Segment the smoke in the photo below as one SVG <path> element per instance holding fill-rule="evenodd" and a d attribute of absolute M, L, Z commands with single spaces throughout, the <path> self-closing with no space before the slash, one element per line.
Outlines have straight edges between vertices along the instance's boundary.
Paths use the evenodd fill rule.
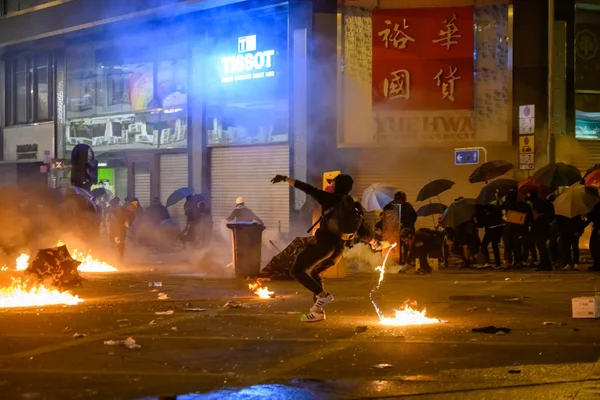
<path fill-rule="evenodd" d="M 384 258 L 381 252 L 374 252 L 369 245 L 363 243 L 359 243 L 350 248 L 346 249 L 343 254 L 343 256 L 346 262 L 349 272 L 358 273 L 370 273 L 377 272 L 375 269 L 383 264 Z M 388 259 L 386 267 L 388 272 L 397 273 L 399 269 L 399 265 Z"/>

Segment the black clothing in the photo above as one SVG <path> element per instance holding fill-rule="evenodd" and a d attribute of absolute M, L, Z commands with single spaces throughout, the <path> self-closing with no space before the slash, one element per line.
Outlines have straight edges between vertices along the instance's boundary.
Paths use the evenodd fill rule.
<path fill-rule="evenodd" d="M 416 221 L 418 216 L 414 208 L 411 203 L 407 202 L 403 202 L 402 205 L 392 202 L 384 207 L 384 211 L 389 210 L 395 209 L 399 209 L 400 215 L 401 228 L 408 228 L 414 230 Z"/>
<path fill-rule="evenodd" d="M 443 240 L 441 236 L 432 231 L 422 229 L 414 233 L 414 239 L 410 242 L 408 255 L 407 259 L 412 259 L 414 258 L 419 260 L 420 268 L 426 271 L 432 271 L 427 259 L 429 255 L 438 255 L 442 244 L 441 240 Z"/>
<path fill-rule="evenodd" d="M 319 227 L 315 233 L 315 241 L 311 243 L 299 253 L 290 269 L 290 275 L 315 295 L 319 294 L 324 291 L 322 281 L 319 274 L 337 263 L 341 257 L 345 244 L 345 242 L 330 232 L 327 228 L 327 221 L 330 215 L 327 211 L 337 204 L 342 198 L 343 194 L 326 192 L 304 182 L 296 180 L 294 187 L 304 192 L 312 197 L 320 204 L 323 213 Z M 364 222 L 357 233 L 359 237 L 371 236 Z M 336 190 L 338 190 L 338 184 L 336 181 Z"/>
<path fill-rule="evenodd" d="M 501 263 L 501 259 L 500 255 L 499 244 L 502 238 L 503 234 L 503 226 L 496 226 L 498 227 L 490 228 L 486 227 L 485 232 L 483 238 L 481 242 L 481 250 L 484 260 L 486 264 L 490 262 L 488 247 L 491 244 L 494 256 L 494 262 L 498 267 Z"/>
<path fill-rule="evenodd" d="M 264 222 L 255 214 L 248 208 L 244 206 L 237 206 L 227 218 L 226 220 L 231 221 L 235 220 L 239 222 L 251 222 L 256 221 L 264 226 Z"/>
<path fill-rule="evenodd" d="M 527 203 L 519 201 L 515 198 L 510 198 L 504 203 L 502 209 L 508 212 L 513 211 L 525 214 L 527 215 L 523 224 L 518 224 L 506 222 L 504 232 L 505 258 L 509 264 L 514 264 L 517 266 L 521 266 L 523 261 L 522 246 L 522 239 L 528 232 L 528 226 L 532 218 L 531 209 Z"/>
<path fill-rule="evenodd" d="M 161 204 L 152 204 L 148 207 L 146 209 L 144 213 L 144 218 L 153 226 L 157 226 L 163 221 L 170 218 L 170 215 L 167 208 Z"/>

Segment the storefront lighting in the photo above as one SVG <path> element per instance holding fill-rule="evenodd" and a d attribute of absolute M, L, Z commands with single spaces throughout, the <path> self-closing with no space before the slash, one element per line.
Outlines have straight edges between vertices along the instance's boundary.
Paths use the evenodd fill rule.
<path fill-rule="evenodd" d="M 98 167 L 107 167 L 107 163 L 105 162 L 99 162 L 98 165 Z"/>

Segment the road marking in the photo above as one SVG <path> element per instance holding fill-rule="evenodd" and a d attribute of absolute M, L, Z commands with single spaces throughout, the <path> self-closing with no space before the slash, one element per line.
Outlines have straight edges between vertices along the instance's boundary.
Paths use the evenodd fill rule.
<path fill-rule="evenodd" d="M 88 370 L 44 369 L 32 369 L 0 368 L 0 373 L 7 374 L 11 373 L 12 374 L 60 374 L 65 375 L 74 374 L 79 376 L 90 375 L 111 375 L 160 376 L 170 377 L 174 376 L 189 377 L 220 377 L 233 375 L 232 373 L 222 372 L 208 372 L 188 371 L 181 369 L 174 371 L 156 371 L 132 370 L 116 370 L 112 369 L 100 370 Z"/>

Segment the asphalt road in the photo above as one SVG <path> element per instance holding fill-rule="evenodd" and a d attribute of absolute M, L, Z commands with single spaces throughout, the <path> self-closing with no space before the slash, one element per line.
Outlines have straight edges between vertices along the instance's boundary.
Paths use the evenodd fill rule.
<path fill-rule="evenodd" d="M 336 300 L 328 307 L 327 321 L 305 325 L 298 320 L 311 304 L 310 297 L 295 282 L 269 282 L 269 288 L 275 290 L 277 298 L 260 301 L 241 280 L 207 280 L 191 275 L 169 274 L 167 270 L 146 272 L 95 276 L 90 274 L 84 287 L 73 290 L 86 301 L 76 306 L 57 306 L 38 308 L 0 309 L 0 399 L 68 400 L 73 399 L 154 399 L 161 395 L 179 395 L 178 399 L 342 399 L 406 397 L 420 399 L 600 399 L 600 320 L 571 319 L 571 298 L 593 294 L 600 281 L 600 277 L 591 273 L 451 272 L 429 276 L 387 275 L 379 292 L 374 295 L 384 313 L 389 315 L 408 298 L 427 308 L 427 315 L 448 321 L 442 324 L 406 327 L 381 326 L 368 296 L 376 281 L 377 275 L 353 275 L 343 280 L 331 280 L 326 283 Z M 491 325 L 512 329 L 507 335 L 473 333 L 470 329 Z M 105 340 L 121 340 L 132 336 L 141 349 L 104 345 Z M 162 291 L 170 297 L 163 301 L 146 285 L 150 281 L 163 281 Z M 228 300 L 240 301 L 246 308 L 223 308 Z M 154 314 L 173 309 L 171 316 Z M 184 311 L 184 308 L 201 308 L 207 311 Z M 0 276 L 0 283 L 6 282 L 6 274 Z M 74 333 L 87 335 L 75 339 Z"/>

